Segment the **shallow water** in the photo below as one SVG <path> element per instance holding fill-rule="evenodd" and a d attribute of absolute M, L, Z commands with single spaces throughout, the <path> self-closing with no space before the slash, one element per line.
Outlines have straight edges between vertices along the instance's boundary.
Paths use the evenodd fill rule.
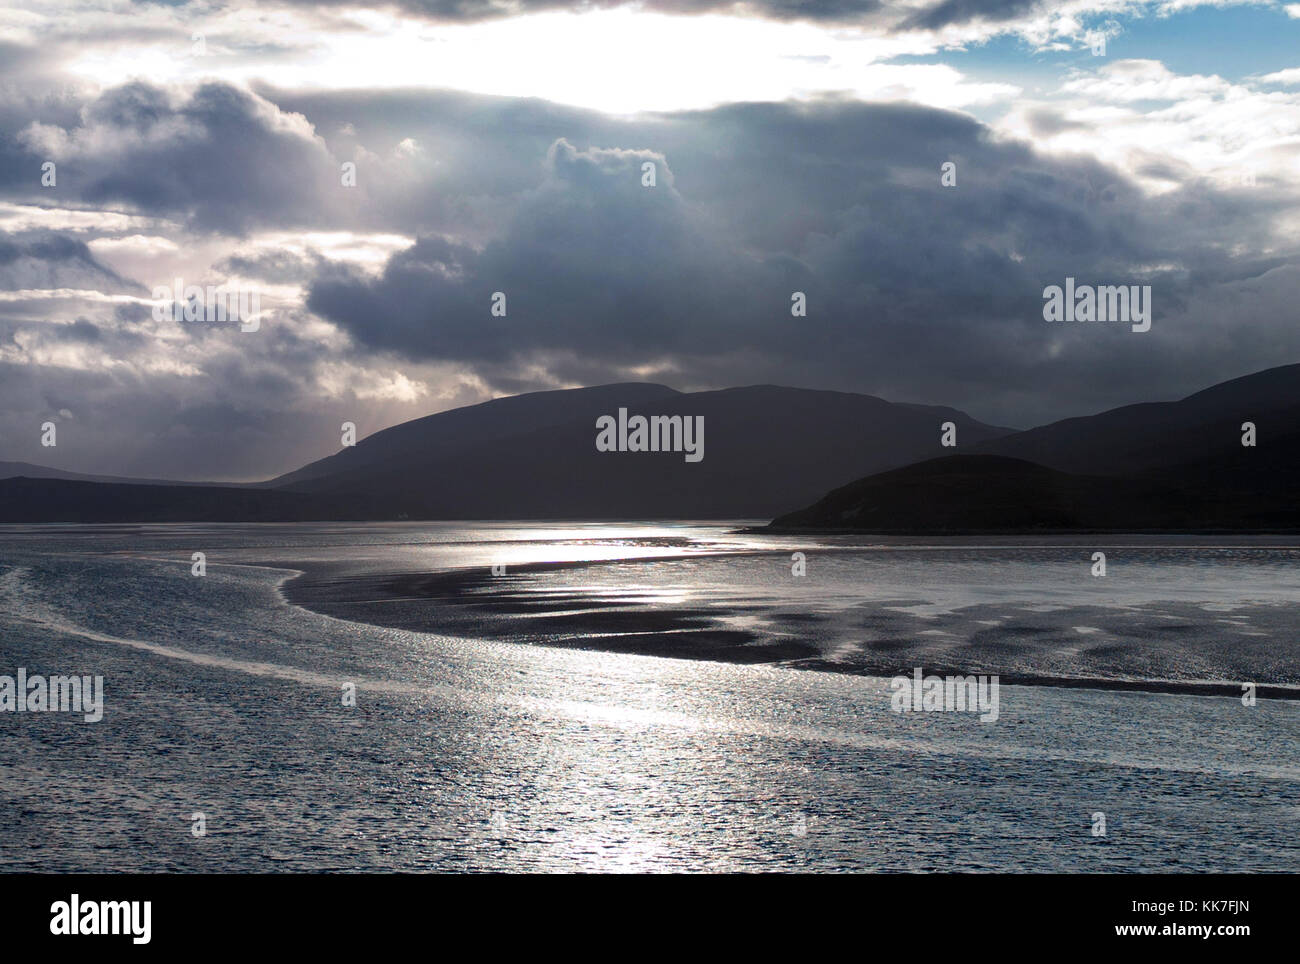
<path fill-rule="evenodd" d="M 406 525 L 7 527 L 0 534 L 0 671 L 102 674 L 107 690 L 104 720 L 91 724 L 69 714 L 0 713 L 0 865 L 6 869 L 114 870 L 437 869 L 1300 870 L 1300 703 L 1268 699 L 1247 708 L 1231 697 L 1002 685 L 997 723 L 965 713 L 893 714 L 887 678 L 796 670 L 801 661 L 745 665 L 563 648 L 575 641 L 532 629 L 489 640 L 340 620 L 288 603 L 282 584 L 303 570 L 318 596 L 345 600 L 370 578 L 505 564 L 510 596 L 612 601 L 658 621 L 686 608 L 743 629 L 760 648 L 801 613 L 823 616 L 797 638 L 817 651 L 814 663 L 861 669 L 884 652 L 906 664 L 1049 669 L 1069 675 L 1157 676 L 1295 682 L 1296 552 L 1254 539 L 1230 549 L 1196 540 L 1063 541 L 922 548 L 905 540 L 865 548 L 833 539 L 806 546 L 808 576 L 790 576 L 790 539 L 738 534 L 718 526 Z M 429 612 L 429 601 L 349 600 L 371 611 L 388 605 Z M 1088 575 L 1095 548 L 1108 552 L 1106 582 Z M 526 569 L 531 563 L 621 560 L 613 565 Z M 207 552 L 207 576 L 190 576 L 190 552 Z M 1097 637 L 1111 638 L 1112 656 L 1085 655 Z M 998 618 L 1042 632 L 1012 632 L 979 622 Z M 1186 628 L 1138 635 L 1131 627 L 1162 622 Z M 357 707 L 341 705 L 345 683 L 357 686 Z M 1093 836 L 1095 813 L 1105 813 L 1106 836 Z M 195 813 L 204 814 L 206 836 L 191 834 Z"/>

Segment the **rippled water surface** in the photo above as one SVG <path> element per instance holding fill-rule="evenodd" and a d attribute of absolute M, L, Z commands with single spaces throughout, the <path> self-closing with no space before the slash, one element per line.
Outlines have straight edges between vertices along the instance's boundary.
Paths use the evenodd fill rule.
<path fill-rule="evenodd" d="M 887 674 L 911 664 L 1047 679 L 1255 682 L 1285 689 L 1300 682 L 1295 639 L 1300 555 L 1283 540 L 1140 539 L 867 543 L 842 539 L 805 543 L 713 526 L 406 525 L 0 527 L 0 672 L 100 674 L 106 679 L 105 719 L 91 725 L 70 714 L 0 713 L 0 868 L 75 870 L 740 870 L 1300 870 L 1300 703 L 1267 698 L 1248 708 L 1233 697 L 1003 684 L 996 724 L 965 713 L 893 714 Z M 1092 551 L 1107 551 L 1107 578 L 1090 577 Z M 191 576 L 191 552 L 207 553 L 207 576 Z M 792 552 L 805 551 L 808 576 L 791 576 Z M 342 706 L 343 685 L 356 685 L 357 707 Z M 1092 835 L 1096 814 L 1105 813 L 1106 836 Z M 190 833 L 199 812 L 208 833 Z"/>

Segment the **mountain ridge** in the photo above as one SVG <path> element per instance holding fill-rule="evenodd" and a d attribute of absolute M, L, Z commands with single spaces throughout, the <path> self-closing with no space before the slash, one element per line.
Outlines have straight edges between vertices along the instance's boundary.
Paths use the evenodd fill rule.
<path fill-rule="evenodd" d="M 1017 431 L 980 422 L 952 407 L 890 402 L 877 396 L 762 384 L 687 393 L 648 381 L 526 393 L 432 414 L 382 429 L 344 450 L 262 483 L 234 485 L 175 484 L 97 477 L 0 480 L 0 520 L 177 521 L 190 511 L 197 520 L 247 520 L 772 518 L 772 526 L 924 531 L 1119 528 L 1184 530 L 1295 527 L 1292 493 L 1300 488 L 1300 363 L 1243 375 L 1167 402 L 1143 402 Z M 597 451 L 597 420 L 621 409 L 632 415 L 702 418 L 705 459 L 694 465 L 679 452 Z M 940 425 L 957 424 L 957 449 L 940 446 Z M 1242 423 L 1255 424 L 1256 446 L 1242 446 Z"/>
<path fill-rule="evenodd" d="M 862 474 L 907 463 L 940 451 L 941 423 L 952 420 L 964 445 L 1005 435 L 1010 429 L 986 425 L 951 407 L 894 403 L 871 395 L 761 384 L 689 393 L 653 383 L 617 384 L 512 396 L 434 414 L 386 428 L 339 452 L 263 483 L 236 487 L 311 497 L 298 506 L 285 499 L 243 503 L 263 517 L 277 507 L 297 519 L 312 506 L 331 517 L 449 519 L 696 518 L 765 518 Z M 703 418 L 704 460 L 691 464 L 676 452 L 600 452 L 596 448 L 597 420 L 624 407 L 632 414 Z M 52 513 L 63 519 L 76 511 L 65 502 L 81 489 L 50 488 L 50 504 L 42 511 L 35 493 L 20 486 L 23 509 L 0 510 L 0 517 L 13 521 Z M 170 519 L 177 508 L 166 506 L 165 485 L 153 493 L 161 505 L 153 511 L 122 491 L 101 493 L 136 517 L 154 512 Z M 199 510 L 194 500 L 169 500 Z"/>

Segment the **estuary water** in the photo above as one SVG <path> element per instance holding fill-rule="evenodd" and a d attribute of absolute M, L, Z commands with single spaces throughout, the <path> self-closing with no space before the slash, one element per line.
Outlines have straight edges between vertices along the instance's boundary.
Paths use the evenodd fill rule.
<path fill-rule="evenodd" d="M 1300 658 L 1300 551 L 1285 538 L 1127 537 L 938 540 L 776 536 L 718 524 L 404 524 L 367 525 L 0 526 L 0 672 L 103 677 L 103 720 L 68 712 L 0 712 L 0 869 L 104 871 L 495 870 L 1300 871 Z M 1000 676 L 998 720 L 966 712 L 894 713 L 889 677 L 912 670 Z M 1254 684 L 1262 698 L 1243 704 L 1242 683 Z M 1093 575 L 1097 551 L 1106 553 L 1106 575 Z"/>

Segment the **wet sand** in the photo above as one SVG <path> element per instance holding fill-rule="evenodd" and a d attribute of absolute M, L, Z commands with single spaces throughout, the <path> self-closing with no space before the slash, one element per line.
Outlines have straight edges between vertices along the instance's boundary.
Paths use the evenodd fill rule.
<path fill-rule="evenodd" d="M 1043 639 L 1060 635 L 1060 616 L 1039 625 L 1031 618 L 988 626 L 994 607 L 973 607 L 959 615 L 967 643 L 958 650 L 937 653 L 926 636 L 943 631 L 904 612 L 916 599 L 890 600 L 891 605 L 866 607 L 856 614 L 863 642 L 848 652 L 825 641 L 844 632 L 843 614 L 792 611 L 741 601 L 731 606 L 650 603 L 633 587 L 615 591 L 571 586 L 585 570 L 605 565 L 597 561 L 516 565 L 500 576 L 481 566 L 428 573 L 344 573 L 337 567 L 301 563 L 302 574 L 281 587 L 287 601 L 324 615 L 374 626 L 533 645 L 745 664 L 773 663 L 804 670 L 878 676 L 909 675 L 917 664 L 933 675 L 997 674 L 1004 684 L 1241 697 L 1243 681 L 1256 682 L 1256 697 L 1300 700 L 1300 687 L 1285 679 L 1268 681 L 1254 673 L 1239 680 L 1183 679 L 1157 662 L 1145 676 L 1124 645 L 1093 646 L 1092 654 L 1110 662 L 1080 663 L 1078 672 L 1034 672 L 1015 666 Z M 1074 609 L 1064 623 L 1082 619 L 1105 629 L 1142 634 L 1162 654 L 1203 631 L 1204 611 L 1167 606 L 1144 621 L 1132 612 Z M 573 577 L 568 588 L 546 588 L 546 582 L 562 574 Z M 637 564 L 680 561 L 677 557 L 638 559 Z"/>

